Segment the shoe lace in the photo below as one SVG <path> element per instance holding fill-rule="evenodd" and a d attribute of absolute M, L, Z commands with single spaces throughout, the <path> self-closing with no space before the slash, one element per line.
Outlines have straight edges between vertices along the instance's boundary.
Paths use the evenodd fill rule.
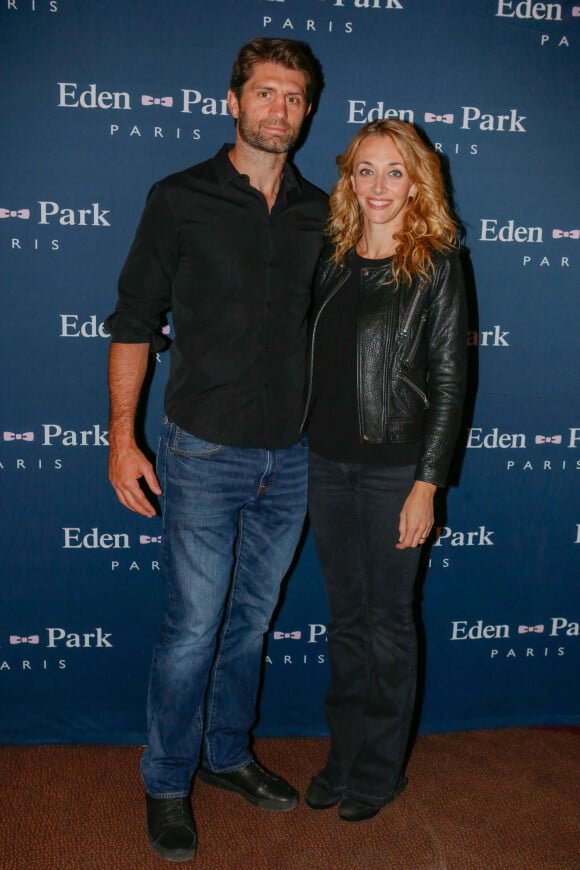
<path fill-rule="evenodd" d="M 162 827 L 172 827 L 184 824 L 189 825 L 190 818 L 185 805 L 185 800 L 181 798 L 174 799 L 165 801 L 162 810 Z"/>

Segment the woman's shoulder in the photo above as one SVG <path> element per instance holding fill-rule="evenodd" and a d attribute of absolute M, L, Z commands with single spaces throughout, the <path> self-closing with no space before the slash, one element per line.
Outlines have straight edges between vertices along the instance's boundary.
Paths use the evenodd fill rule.
<path fill-rule="evenodd" d="M 431 283 L 434 288 L 438 287 L 442 282 L 446 283 L 449 280 L 455 280 L 454 276 L 458 277 L 463 273 L 462 259 L 462 249 L 459 244 L 454 246 L 448 245 L 441 249 L 430 248 L 430 256 L 432 271 L 431 275 L 432 277 Z"/>
<path fill-rule="evenodd" d="M 435 267 L 438 265 L 442 265 L 448 263 L 454 263 L 459 261 L 461 256 L 461 248 L 459 244 L 453 245 L 446 243 L 444 247 L 437 249 L 430 245 L 429 253 L 431 261 Z"/>

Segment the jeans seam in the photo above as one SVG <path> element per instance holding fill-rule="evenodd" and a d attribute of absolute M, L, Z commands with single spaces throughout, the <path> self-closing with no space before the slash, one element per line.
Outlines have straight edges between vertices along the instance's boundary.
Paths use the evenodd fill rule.
<path fill-rule="evenodd" d="M 225 450 L 225 446 L 215 442 L 210 442 L 205 439 L 187 432 L 174 423 L 174 428 L 172 445 L 167 445 L 172 454 L 188 458 L 198 458 L 211 457 Z M 207 449 L 197 451 L 180 449 L 179 445 L 180 437 L 182 433 L 190 436 L 207 445 Z"/>
<path fill-rule="evenodd" d="M 215 696 L 220 675 L 220 671 L 219 667 L 226 635 L 229 627 L 236 588 L 239 564 L 243 543 L 244 521 L 244 508 L 240 512 L 238 539 L 238 547 L 235 563 L 223 625 L 220 633 L 218 651 L 212 667 L 211 673 L 213 677 L 211 696 L 206 714 L 206 727 L 212 728 L 214 723 L 214 716 Z M 206 739 L 206 755 L 213 769 L 212 746 Z"/>

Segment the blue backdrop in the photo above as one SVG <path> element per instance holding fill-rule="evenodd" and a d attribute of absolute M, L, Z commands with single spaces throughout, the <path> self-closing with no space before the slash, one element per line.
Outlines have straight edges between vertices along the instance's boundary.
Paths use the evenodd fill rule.
<path fill-rule="evenodd" d="M 224 102 L 232 62 L 240 44 L 256 35 L 286 36 L 308 41 L 324 66 L 326 87 L 309 135 L 295 160 L 305 176 L 328 191 L 336 179 L 334 158 L 367 119 L 396 116 L 418 123 L 445 160 L 470 254 L 470 391 L 453 484 L 439 511 L 439 537 L 431 548 L 423 586 L 425 678 L 421 725 L 423 731 L 578 721 L 580 501 L 576 495 L 580 468 L 580 379 L 578 366 L 580 229 L 578 205 L 578 108 L 580 5 L 525 0 L 286 0 L 147 0 L 3 0 L 0 10 L 0 94 L 3 132 L 0 141 L 0 260 L 4 326 L 0 413 L 1 558 L 0 667 L 0 731 L 3 742 L 138 742 L 144 738 L 144 705 L 148 666 L 162 599 L 156 553 L 160 524 L 132 515 L 117 503 L 107 480 L 106 315 L 114 308 L 117 278 L 152 181 L 206 158 L 233 136 L 233 123 Z M 259 734 L 324 734 L 322 702 L 328 677 L 325 596 L 311 539 L 307 537 L 269 638 Z M 157 358 L 145 423 L 146 440 L 155 447 L 169 357 Z"/>

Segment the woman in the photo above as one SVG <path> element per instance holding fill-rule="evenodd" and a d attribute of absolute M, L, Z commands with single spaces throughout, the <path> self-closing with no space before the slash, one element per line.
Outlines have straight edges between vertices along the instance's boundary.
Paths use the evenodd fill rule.
<path fill-rule="evenodd" d="M 328 638 L 331 678 L 325 706 L 330 732 L 330 750 L 325 766 L 309 784 L 305 800 L 312 809 L 325 809 L 340 803 L 339 818 L 354 822 L 371 818 L 406 787 L 404 768 L 415 697 L 417 651 L 413 609 L 413 592 L 420 552 L 433 527 L 433 500 L 437 487 L 444 486 L 459 426 L 464 392 L 467 331 L 462 273 L 458 253 L 457 228 L 448 208 L 437 157 L 420 139 L 412 125 L 398 120 L 380 120 L 363 126 L 337 161 L 340 178 L 331 195 L 330 248 L 322 260 L 317 279 L 308 405 L 308 434 L 311 448 L 309 510 L 314 538 L 329 598 L 330 616 Z"/>

